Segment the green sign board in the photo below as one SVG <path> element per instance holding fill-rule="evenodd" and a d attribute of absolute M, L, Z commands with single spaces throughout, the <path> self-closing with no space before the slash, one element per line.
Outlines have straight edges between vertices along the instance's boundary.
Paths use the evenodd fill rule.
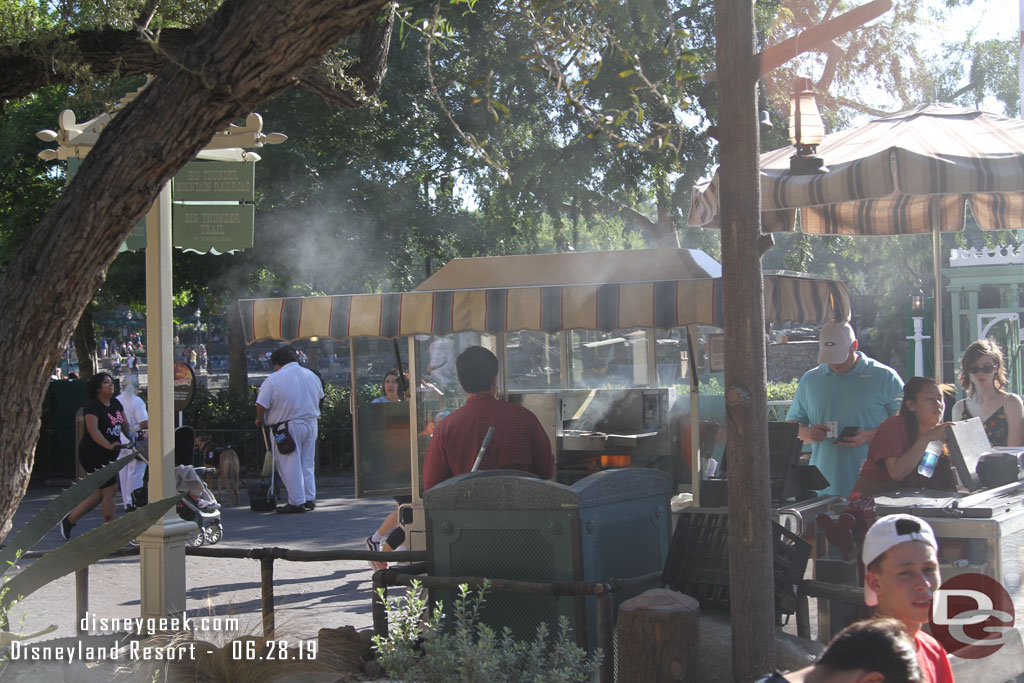
<path fill-rule="evenodd" d="M 253 247 L 254 208 L 252 204 L 176 204 L 172 207 L 172 243 L 175 248 L 190 249 L 206 253 L 212 248 L 221 253 Z M 221 202 L 254 201 L 254 163 L 195 161 L 190 163 L 172 179 L 172 199 L 180 201 L 216 201 Z M 146 248 L 146 220 L 143 216 L 121 247 L 120 251 L 138 251 Z M 82 159 L 70 158 L 68 162 L 67 182 L 71 180 L 81 165 Z"/>
<path fill-rule="evenodd" d="M 175 247 L 194 250 L 205 253 L 212 248 L 222 253 L 232 250 L 249 248 L 253 246 L 254 204 L 228 204 L 224 205 L 202 204 L 174 204 L 172 210 L 173 242 Z"/>
<path fill-rule="evenodd" d="M 254 201 L 254 173 L 255 163 L 236 162 L 194 161 L 189 163 L 175 175 L 172 181 L 172 201 Z"/>

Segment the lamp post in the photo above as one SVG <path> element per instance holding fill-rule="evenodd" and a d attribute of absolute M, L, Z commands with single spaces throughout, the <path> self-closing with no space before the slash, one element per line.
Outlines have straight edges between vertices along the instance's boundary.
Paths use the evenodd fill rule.
<path fill-rule="evenodd" d="M 796 148 L 796 152 L 790 159 L 790 174 L 803 175 L 826 173 L 829 169 L 825 166 L 822 158 L 816 155 L 817 147 L 824 139 L 824 125 L 817 106 L 810 78 L 800 77 L 796 81 L 796 87 L 791 97 L 788 129 L 790 141 Z"/>
<path fill-rule="evenodd" d="M 905 338 L 914 341 L 914 375 L 919 377 L 924 375 L 923 341 L 932 338 L 923 334 L 923 318 L 925 298 L 919 287 L 911 297 L 911 308 L 914 334 Z"/>

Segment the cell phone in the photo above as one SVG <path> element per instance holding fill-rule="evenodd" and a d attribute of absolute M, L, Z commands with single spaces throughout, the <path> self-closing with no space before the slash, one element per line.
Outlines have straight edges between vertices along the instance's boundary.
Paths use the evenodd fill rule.
<path fill-rule="evenodd" d="M 836 440 L 836 441 L 845 440 L 849 438 L 853 438 L 859 431 L 859 427 L 853 426 L 848 426 L 843 428 Z"/>

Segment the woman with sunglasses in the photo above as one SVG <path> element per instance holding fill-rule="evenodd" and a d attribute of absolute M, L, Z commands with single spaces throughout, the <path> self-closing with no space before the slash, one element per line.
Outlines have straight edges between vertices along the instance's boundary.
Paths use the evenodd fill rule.
<path fill-rule="evenodd" d="M 961 357 L 960 385 L 968 396 L 954 404 L 952 416 L 955 421 L 976 417 L 981 418 L 991 445 L 1016 447 L 1024 445 L 1024 408 L 1020 397 L 1004 390 L 1007 382 L 1003 353 L 998 345 L 993 340 L 985 339 L 972 342 Z"/>

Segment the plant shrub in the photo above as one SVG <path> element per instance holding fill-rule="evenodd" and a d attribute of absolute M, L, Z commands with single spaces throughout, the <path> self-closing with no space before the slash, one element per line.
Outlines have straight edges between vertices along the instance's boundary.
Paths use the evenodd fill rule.
<path fill-rule="evenodd" d="M 569 636 L 568 621 L 562 616 L 557 633 L 552 637 L 545 623 L 538 625 L 536 638 L 529 643 L 516 641 L 507 627 L 499 635 L 478 620 L 487 585 L 472 595 L 465 584 L 460 586 L 459 594 L 454 601 L 452 617 L 447 624 L 440 605 L 429 618 L 425 618 L 427 607 L 420 584 L 414 581 L 404 598 L 386 599 L 390 630 L 387 638 L 372 637 L 379 661 L 390 677 L 405 681 L 421 681 L 425 683 L 447 683 L 451 681 L 466 683 L 556 683 L 589 681 L 600 665 L 602 653 L 599 649 L 590 658 Z"/>

